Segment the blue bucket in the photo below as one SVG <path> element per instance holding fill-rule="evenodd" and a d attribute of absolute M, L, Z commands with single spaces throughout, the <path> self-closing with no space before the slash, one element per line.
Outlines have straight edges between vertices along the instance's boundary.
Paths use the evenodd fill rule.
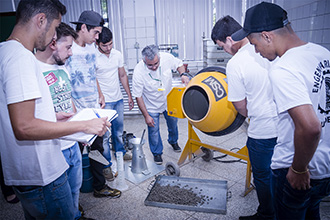
<path fill-rule="evenodd" d="M 84 193 L 88 193 L 93 191 L 93 177 L 90 168 L 90 164 L 88 154 L 83 154 L 82 156 L 82 160 L 83 178 L 82 185 L 80 189 L 80 192 Z"/>

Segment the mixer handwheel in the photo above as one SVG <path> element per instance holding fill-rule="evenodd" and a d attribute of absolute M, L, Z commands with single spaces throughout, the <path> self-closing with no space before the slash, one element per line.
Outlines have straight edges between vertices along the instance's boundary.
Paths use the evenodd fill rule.
<path fill-rule="evenodd" d="M 201 147 L 202 152 L 203 150 L 204 155 L 202 157 L 203 160 L 208 162 L 212 160 L 214 156 L 214 152 L 211 150 L 207 148 L 203 147 Z"/>
<path fill-rule="evenodd" d="M 167 162 L 165 166 L 165 170 L 167 175 L 170 176 L 180 176 L 180 167 L 175 163 L 171 162 Z"/>

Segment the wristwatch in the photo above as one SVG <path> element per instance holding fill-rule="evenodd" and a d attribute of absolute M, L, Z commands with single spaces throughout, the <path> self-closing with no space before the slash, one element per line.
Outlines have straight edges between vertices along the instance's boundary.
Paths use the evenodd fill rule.
<path fill-rule="evenodd" d="M 188 76 L 188 73 L 184 72 L 180 74 L 180 77 L 184 76 Z"/>

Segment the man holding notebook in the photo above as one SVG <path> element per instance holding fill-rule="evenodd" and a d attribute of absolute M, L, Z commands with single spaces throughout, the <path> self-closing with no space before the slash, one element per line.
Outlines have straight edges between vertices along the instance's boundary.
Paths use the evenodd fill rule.
<path fill-rule="evenodd" d="M 103 18 L 97 13 L 93 11 L 83 11 L 81 14 L 77 22 L 70 22 L 77 25 L 76 30 L 78 36 L 74 41 L 72 47 L 72 51 L 73 55 L 67 60 L 66 65 L 71 78 L 72 96 L 75 105 L 78 111 L 87 108 L 104 108 L 105 104 L 103 95 L 100 89 L 96 76 L 96 47 L 92 44 L 96 41 L 104 23 Z M 103 164 L 91 159 L 90 162 L 93 179 L 94 197 L 105 197 L 116 198 L 120 197 L 121 193 L 119 190 L 113 189 L 106 185 L 106 181 L 103 172 Z M 98 150 L 102 154 L 103 150 L 103 137 L 97 137 L 91 146 L 91 150 Z"/>

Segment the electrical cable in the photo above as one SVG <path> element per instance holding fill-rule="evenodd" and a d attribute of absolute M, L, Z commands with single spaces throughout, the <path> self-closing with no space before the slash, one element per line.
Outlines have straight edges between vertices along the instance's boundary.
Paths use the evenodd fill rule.
<path fill-rule="evenodd" d="M 228 154 L 225 154 L 220 156 L 214 157 L 213 158 L 214 160 L 218 162 L 225 163 L 230 163 L 239 162 L 245 164 L 247 164 L 247 162 L 240 160 L 242 159 L 232 160 L 219 160 L 222 159 L 228 156 Z M 234 148 L 230 149 L 230 151 L 237 150 L 241 150 L 238 148 Z"/>

